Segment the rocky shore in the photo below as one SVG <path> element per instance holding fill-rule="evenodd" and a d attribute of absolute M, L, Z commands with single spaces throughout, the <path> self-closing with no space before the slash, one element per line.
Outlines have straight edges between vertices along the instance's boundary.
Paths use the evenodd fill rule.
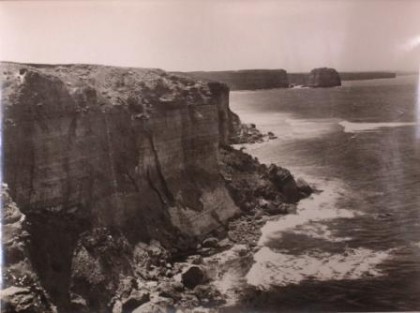
<path fill-rule="evenodd" d="M 120 68 L 86 65 L 48 66 L 7 63 L 1 65 L 4 115 L 5 182 L 9 188 L 3 188 L 5 262 L 3 274 L 3 289 L 0 294 L 4 312 L 217 312 L 243 297 L 245 281 L 232 279 L 250 268 L 262 224 L 276 216 L 294 211 L 298 201 L 312 193 L 311 187 L 302 181 L 296 181 L 289 171 L 275 165 L 265 165 L 242 151 L 232 148 L 228 144 L 257 142 L 275 134 L 261 135 L 254 125 L 242 125 L 238 117 L 229 110 L 228 89 L 224 84 L 197 81 L 157 70 Z"/>
<path fill-rule="evenodd" d="M 294 213 L 298 200 L 309 195 L 313 190 L 301 180 L 298 185 L 288 170 L 272 165 L 268 167 L 245 153 L 229 147 L 221 149 L 221 172 L 234 201 L 240 208 L 242 213 L 227 223 L 224 228 L 215 230 L 195 246 L 187 251 L 176 251 L 163 247 L 157 239 L 146 243 L 137 244 L 134 249 L 121 232 L 106 227 L 93 229 L 88 233 L 82 234 L 78 245 L 73 252 L 72 265 L 72 282 L 67 310 L 87 313 L 96 310 L 115 313 L 128 312 L 221 312 L 257 291 L 243 281 L 230 281 L 229 277 L 234 273 L 234 277 L 244 277 L 253 264 L 253 258 L 261 233 L 260 229 L 268 221 L 278 218 L 279 214 Z M 6 259 L 5 286 L 11 286 L 0 291 L 4 312 L 58 312 L 48 294 L 41 285 L 36 273 L 32 267 L 26 241 L 30 236 L 25 229 L 31 226 L 7 193 L 7 186 L 3 186 L 3 197 L 6 209 L 5 218 L 5 230 L 9 239 L 4 242 Z M 118 280 L 118 288 L 114 285 Z M 20 255 L 16 260 L 15 254 Z"/>

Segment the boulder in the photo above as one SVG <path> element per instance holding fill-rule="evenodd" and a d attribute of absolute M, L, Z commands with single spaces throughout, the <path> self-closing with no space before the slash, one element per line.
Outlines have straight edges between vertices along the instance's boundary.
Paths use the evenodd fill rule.
<path fill-rule="evenodd" d="M 266 206 L 264 210 L 266 212 L 270 215 L 284 214 L 288 213 L 288 204 L 284 203 L 282 203 L 270 202 L 269 205 Z"/>
<path fill-rule="evenodd" d="M 134 256 L 135 267 L 135 271 L 142 277 L 146 279 L 157 279 L 163 275 L 167 272 L 167 264 L 169 264 L 170 252 L 163 248 L 159 242 L 155 240 L 152 240 L 149 245 L 142 243 L 138 243 L 134 248 L 133 256 Z"/>
<path fill-rule="evenodd" d="M 187 258 L 186 262 L 197 265 L 197 264 L 201 264 L 203 260 L 202 256 L 200 255 L 192 255 Z"/>
<path fill-rule="evenodd" d="M 181 275 L 181 280 L 185 287 L 192 289 L 198 285 L 204 282 L 206 278 L 206 275 L 202 269 L 198 266 L 191 266 L 185 269 L 184 269 Z"/>
<path fill-rule="evenodd" d="M 1 312 L 5 313 L 26 312 L 40 313 L 45 312 L 56 312 L 55 309 L 56 308 L 52 309 L 51 305 L 47 303 L 47 299 L 43 297 L 39 291 L 30 290 L 32 289 L 25 287 L 19 287 L 14 286 L 7 288 L 0 291 L 1 308 Z"/>
<path fill-rule="evenodd" d="M 162 313 L 175 312 L 175 309 L 172 301 L 166 298 L 156 298 L 152 302 L 148 302 L 138 307 L 131 312 L 133 313 Z"/>
<path fill-rule="evenodd" d="M 284 168 L 271 164 L 268 169 L 268 177 L 281 192 L 284 197 L 286 202 L 293 203 L 297 202 L 299 200 L 299 196 L 298 189 L 296 185 L 296 182 L 290 171 Z"/>
<path fill-rule="evenodd" d="M 249 123 L 251 124 L 241 124 L 236 131 L 236 135 L 231 138 L 231 144 L 235 144 L 256 143 L 263 142 L 266 135 L 262 133 L 257 129 L 255 124 Z"/>
<path fill-rule="evenodd" d="M 213 237 L 210 237 L 206 239 L 202 242 L 202 246 L 205 247 L 216 247 L 218 244 L 219 240 L 217 238 Z"/>
<path fill-rule="evenodd" d="M 205 302 L 212 302 L 212 304 L 219 303 L 223 302 L 223 298 L 221 294 L 214 286 L 210 285 L 200 285 L 194 288 L 194 293 L 200 301 Z"/>
<path fill-rule="evenodd" d="M 89 311 L 105 312 L 108 308 L 108 304 L 112 298 L 123 293 L 130 294 L 131 289 L 135 289 L 137 283 L 134 278 L 134 267 L 132 260 L 132 256 L 130 245 L 124 235 L 104 227 L 98 227 L 81 235 L 78 241 L 72 257 L 70 283 L 70 292 L 76 298 L 82 297 L 88 304 Z"/>
<path fill-rule="evenodd" d="M 267 207 L 270 203 L 269 201 L 263 198 L 259 198 L 261 199 L 258 199 L 258 203 L 259 207 L 263 209 L 267 208 Z"/>
<path fill-rule="evenodd" d="M 158 288 L 159 292 L 159 296 L 176 300 L 180 300 L 183 294 L 184 287 L 182 283 L 174 281 L 170 282 L 164 282 L 160 284 Z"/>
<path fill-rule="evenodd" d="M 269 139 L 272 140 L 279 138 L 273 133 L 272 132 L 268 132 L 267 134 Z"/>
<path fill-rule="evenodd" d="M 133 310 L 142 305 L 150 300 L 150 295 L 148 291 L 144 290 L 135 290 L 130 294 L 131 295 L 122 301 L 121 309 L 122 307 L 122 313 L 131 313 Z"/>
<path fill-rule="evenodd" d="M 299 193 L 300 193 L 302 198 L 305 197 L 309 196 L 314 191 L 312 187 L 303 179 L 302 178 L 298 178 L 296 181 L 297 189 L 298 187 Z"/>

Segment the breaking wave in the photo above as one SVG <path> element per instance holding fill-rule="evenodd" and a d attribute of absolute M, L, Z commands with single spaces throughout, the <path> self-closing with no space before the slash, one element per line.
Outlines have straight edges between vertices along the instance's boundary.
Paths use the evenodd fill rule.
<path fill-rule="evenodd" d="M 322 253 L 317 251 L 299 256 L 282 253 L 274 252 L 267 247 L 263 247 L 254 256 L 255 263 L 247 275 L 247 282 L 252 285 L 262 288 L 273 286 L 285 286 L 291 284 L 297 284 L 305 280 L 314 279 L 319 281 L 336 280 L 350 280 L 359 279 L 365 277 L 377 277 L 383 274 L 376 266 L 389 257 L 391 251 L 373 251 L 365 248 L 353 249 L 348 249 L 345 253 L 341 254 Z"/>
<path fill-rule="evenodd" d="M 321 222 L 339 218 L 354 218 L 362 213 L 336 207 L 340 196 L 345 193 L 344 188 L 336 181 L 322 182 L 324 191 L 318 194 L 314 194 L 310 197 L 299 202 L 298 208 L 296 214 L 290 214 L 283 216 L 276 220 L 267 222 L 261 229 L 262 234 L 258 244 L 263 247 L 267 242 L 274 240 L 280 240 L 282 233 L 288 232 L 292 232 L 296 234 L 304 234 L 313 238 L 317 238 L 335 242 L 347 240 L 349 238 L 340 238 L 332 235 L 332 234 L 326 225 L 317 224 L 317 222 Z M 314 181 L 312 177 L 310 181 Z"/>

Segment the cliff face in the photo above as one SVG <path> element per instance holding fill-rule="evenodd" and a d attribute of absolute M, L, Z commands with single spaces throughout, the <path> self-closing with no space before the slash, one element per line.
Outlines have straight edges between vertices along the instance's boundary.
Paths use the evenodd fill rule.
<path fill-rule="evenodd" d="M 230 126 L 230 112 L 228 108 L 228 89 L 220 84 L 201 84 L 189 79 L 167 74 L 158 70 L 125 69 L 100 66 L 31 66 L 11 64 L 2 64 L 3 75 L 4 137 L 5 181 L 9 186 L 12 197 L 26 214 L 64 214 L 80 219 L 85 219 L 95 226 L 99 225 L 114 226 L 127 230 L 134 240 L 159 237 L 155 230 L 157 224 L 165 224 L 170 231 L 172 225 L 181 233 L 199 235 L 208 232 L 233 215 L 237 210 L 221 182 L 217 165 L 217 146 L 228 141 Z"/>
<path fill-rule="evenodd" d="M 43 281 L 58 302 L 66 302 L 69 297 L 57 288 L 57 281 L 64 285 L 70 285 L 72 256 L 76 246 L 81 246 L 81 233 L 99 228 L 116 229 L 132 244 L 154 238 L 171 247 L 186 248 L 198 238 L 221 226 L 239 210 L 232 200 L 219 173 L 218 160 L 218 147 L 227 143 L 236 121 L 228 106 L 228 87 L 217 83 L 205 83 L 156 70 L 136 69 L 84 65 L 48 66 L 3 63 L 1 67 L 3 122 L 4 181 L 8 184 L 11 196 L 30 221 L 28 229 L 32 236 L 32 260 Z"/>
<path fill-rule="evenodd" d="M 316 68 L 311 71 L 308 78 L 308 81 L 307 85 L 311 87 L 328 87 L 341 86 L 341 81 L 340 76 L 336 70 L 331 68 Z"/>

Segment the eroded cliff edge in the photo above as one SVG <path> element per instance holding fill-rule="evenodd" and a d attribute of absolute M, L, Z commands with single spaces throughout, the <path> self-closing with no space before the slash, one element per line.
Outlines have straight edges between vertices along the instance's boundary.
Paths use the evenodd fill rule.
<path fill-rule="evenodd" d="M 228 108 L 228 89 L 223 85 L 215 83 L 206 84 L 160 71 L 84 65 L 60 66 L 33 66 L 10 64 L 2 64 L 4 86 L 2 100 L 4 111 L 4 142 L 5 180 L 9 186 L 12 197 L 26 214 L 66 214 L 75 218 L 88 219 L 94 225 L 111 226 L 130 230 L 133 240 L 162 237 L 161 230 L 155 234 L 155 225 L 174 225 L 179 232 L 197 236 L 210 231 L 235 213 L 237 209 L 226 192 L 218 171 L 218 146 L 228 141 L 231 114 Z M 135 227 L 140 222 L 144 227 Z"/>
<path fill-rule="evenodd" d="M 289 171 L 276 167 L 264 167 L 250 157 L 226 147 L 241 127 L 239 119 L 229 108 L 229 90 L 223 83 L 199 81 L 153 69 L 122 68 L 93 65 L 33 65 L 2 63 L 1 68 L 3 124 L 4 181 L 8 184 L 10 195 L 26 218 L 23 229 L 28 232 L 27 259 L 36 274 L 36 283 L 46 290 L 43 305 L 51 307 L 49 298 L 61 311 L 96 312 L 130 312 L 136 307 L 149 302 L 153 289 L 161 297 L 162 284 L 176 284 L 172 276 L 183 271 L 186 266 L 174 264 L 174 259 L 192 250 L 208 235 L 226 234 L 228 220 L 242 212 L 252 215 L 264 210 L 271 214 L 285 211 L 282 202 L 296 202 L 301 195 Z M 179 297 L 163 291 L 163 298 L 193 306 L 200 304 L 199 291 Z M 190 286 L 185 284 L 177 287 L 175 294 Z M 12 266 L 6 256 L 6 267 Z"/>

